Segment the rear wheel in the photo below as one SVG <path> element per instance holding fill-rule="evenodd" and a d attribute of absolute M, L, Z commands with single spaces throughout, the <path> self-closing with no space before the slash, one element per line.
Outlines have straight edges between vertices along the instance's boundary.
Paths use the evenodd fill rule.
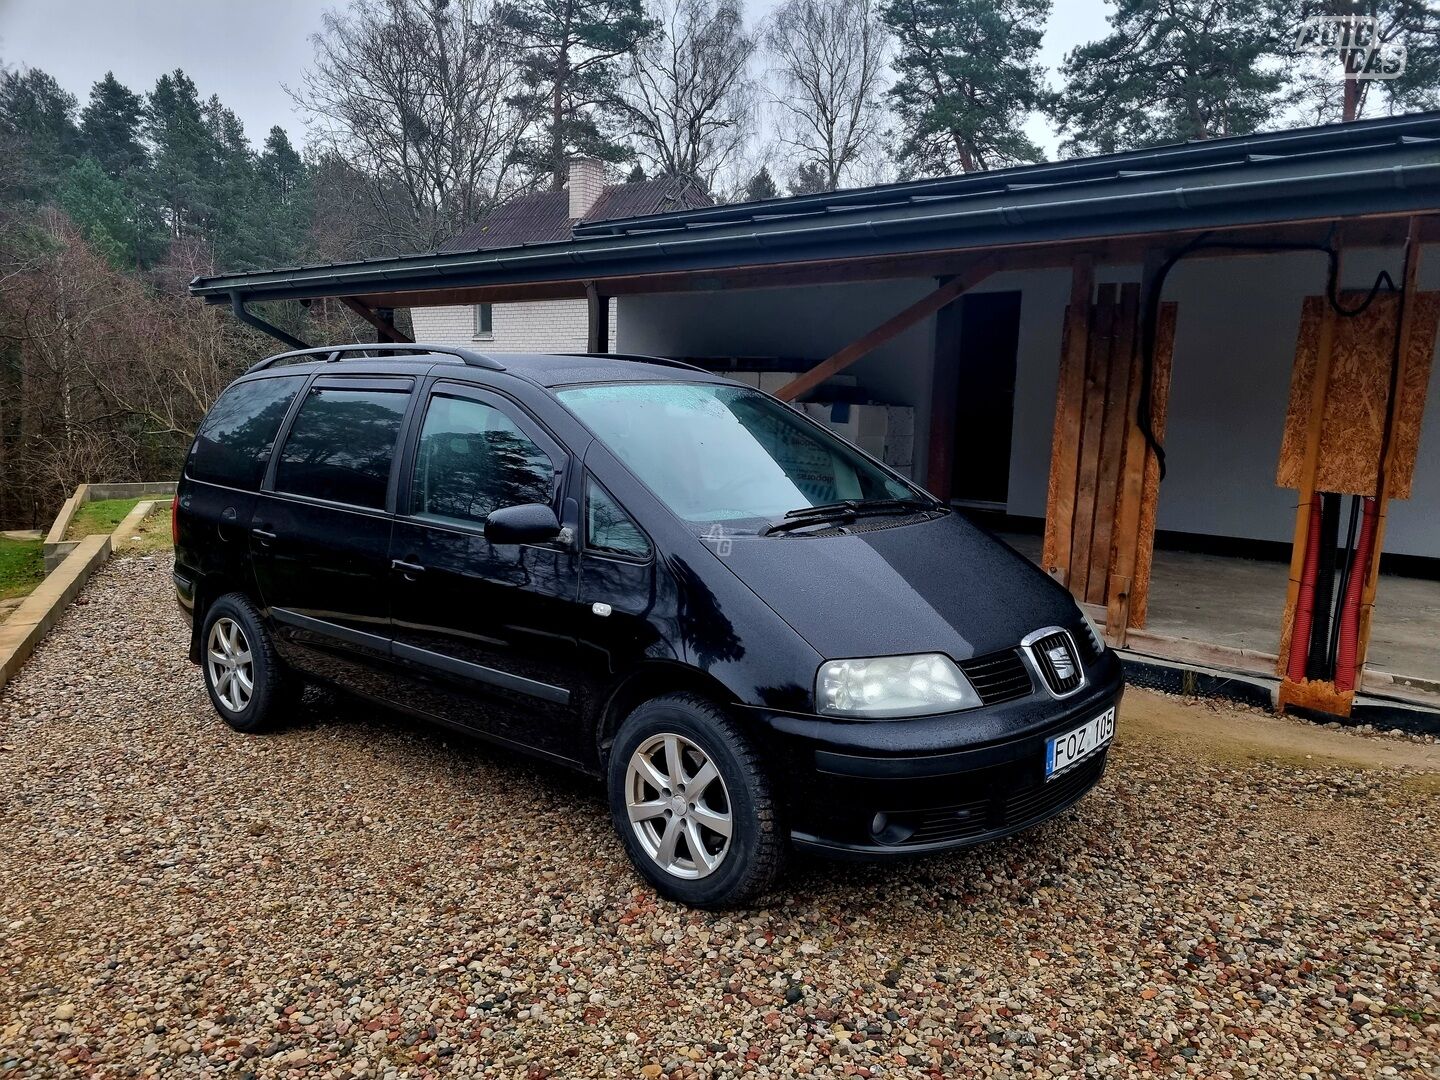
<path fill-rule="evenodd" d="M 252 733 L 272 729 L 298 694 L 298 681 L 277 656 L 271 638 L 253 605 L 242 594 L 232 593 L 221 597 L 209 606 L 203 627 L 201 664 L 208 693 L 214 707 L 227 724 L 238 731 Z"/>
<path fill-rule="evenodd" d="M 659 892 L 680 902 L 701 907 L 721 907 L 741 903 L 765 891 L 781 873 L 786 852 L 786 839 L 765 773 L 754 750 L 728 715 L 714 704 L 696 695 L 676 694 L 655 699 L 637 708 L 622 725 L 612 748 L 608 771 L 612 818 L 634 864 Z"/>

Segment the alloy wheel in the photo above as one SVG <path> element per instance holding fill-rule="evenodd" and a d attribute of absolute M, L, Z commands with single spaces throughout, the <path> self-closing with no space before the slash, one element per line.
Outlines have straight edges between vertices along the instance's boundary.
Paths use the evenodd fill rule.
<path fill-rule="evenodd" d="M 241 626 L 227 616 L 216 619 L 210 630 L 207 642 L 207 663 L 211 684 L 218 699 L 231 712 L 242 713 L 250 702 L 254 689 L 254 677 L 253 660 L 250 645 Z"/>
<path fill-rule="evenodd" d="M 706 877 L 718 869 L 728 853 L 733 830 L 731 803 L 724 781 L 707 751 L 683 735 L 661 732 L 649 737 L 635 749 L 627 766 L 625 793 L 629 821 L 642 847 L 655 864 L 672 876 L 692 880 Z"/>

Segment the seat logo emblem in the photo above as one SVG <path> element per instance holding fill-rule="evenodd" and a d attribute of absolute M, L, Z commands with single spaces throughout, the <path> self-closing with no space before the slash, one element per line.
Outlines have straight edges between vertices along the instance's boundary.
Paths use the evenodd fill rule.
<path fill-rule="evenodd" d="M 1063 682 L 1074 676 L 1075 672 L 1075 666 L 1067 648 L 1063 645 L 1057 645 L 1046 650 L 1046 654 L 1057 679 Z"/>

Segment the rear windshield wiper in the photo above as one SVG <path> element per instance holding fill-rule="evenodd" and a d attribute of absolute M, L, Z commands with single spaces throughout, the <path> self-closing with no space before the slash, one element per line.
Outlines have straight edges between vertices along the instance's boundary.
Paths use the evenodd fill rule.
<path fill-rule="evenodd" d="M 853 520 L 858 517 L 873 514 L 893 514 L 935 509 L 936 505 L 926 500 L 911 498 L 888 498 L 868 500 L 848 500 L 800 508 L 787 512 L 781 520 L 769 524 L 759 531 L 762 536 L 785 532 L 818 523 Z"/>

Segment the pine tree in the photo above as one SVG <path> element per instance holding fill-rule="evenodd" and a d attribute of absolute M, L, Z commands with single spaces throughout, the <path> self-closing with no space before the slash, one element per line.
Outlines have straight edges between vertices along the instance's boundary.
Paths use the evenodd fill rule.
<path fill-rule="evenodd" d="M 80 146 L 79 133 L 73 119 L 77 103 L 74 96 L 63 90 L 52 76 L 38 69 L 27 69 L 17 72 L 0 70 L 0 134 L 6 147 L 19 154 L 16 182 L 22 197 L 37 201 L 49 198 L 61 176 L 76 162 Z"/>
<path fill-rule="evenodd" d="M 1060 68 L 1066 83 L 1053 108 L 1069 153 L 1104 153 L 1138 146 L 1251 133 L 1273 119 L 1279 104 L 1284 75 L 1280 65 L 1294 58 L 1293 13 L 1283 0 L 1116 0 L 1108 37 L 1072 49 Z"/>
<path fill-rule="evenodd" d="M 743 192 L 743 202 L 757 202 L 778 197 L 779 191 L 768 168 L 763 165 L 748 182 Z"/>
<path fill-rule="evenodd" d="M 1403 48 L 1405 55 L 1404 71 L 1394 79 L 1358 79 L 1345 77 L 1345 60 L 1337 50 L 1301 57 L 1293 74 L 1289 94 L 1300 107 L 1302 120 L 1313 123 L 1350 121 L 1383 111 L 1391 114 L 1440 108 L 1440 8 L 1423 0 L 1303 0 L 1298 13 L 1295 34 L 1300 41 L 1303 24 L 1312 17 L 1352 16 L 1374 21 L 1373 42 L 1384 52 Z"/>
<path fill-rule="evenodd" d="M 602 104 L 614 100 L 619 76 L 618 59 L 634 51 L 656 26 L 645 14 L 642 0 L 537 0 L 523 4 L 507 3 L 497 11 L 500 25 L 520 53 L 525 89 L 518 103 L 538 119 L 539 134 L 519 147 L 519 155 L 538 176 L 548 177 L 554 190 L 564 188 L 569 157 L 578 153 L 616 164 L 629 158 L 629 151 L 616 136 L 613 119 Z"/>
<path fill-rule="evenodd" d="M 816 162 L 807 162 L 801 164 L 795 171 L 788 185 L 788 193 L 793 196 L 821 193 L 831 189 L 823 166 Z"/>
<path fill-rule="evenodd" d="M 1051 6 L 1050 0 L 886 0 L 880 14 L 897 40 L 896 82 L 889 92 L 900 124 L 899 162 L 906 176 L 928 176 L 977 171 L 1041 160 L 1042 153 L 1021 129 L 1026 119 L 1048 102 L 1043 68 L 1035 61 Z"/>
<path fill-rule="evenodd" d="M 214 172 L 215 157 L 195 84 L 182 70 L 161 76 L 146 102 L 145 133 L 152 146 L 156 188 L 172 238 L 178 239 L 204 233 L 209 205 L 208 188 Z"/>
<path fill-rule="evenodd" d="M 143 99 L 119 82 L 110 71 L 105 76 L 93 85 L 88 102 L 81 115 L 81 139 L 84 152 L 98 163 L 112 179 L 121 179 L 144 169 L 149 161 L 141 139 L 144 111 Z"/>

